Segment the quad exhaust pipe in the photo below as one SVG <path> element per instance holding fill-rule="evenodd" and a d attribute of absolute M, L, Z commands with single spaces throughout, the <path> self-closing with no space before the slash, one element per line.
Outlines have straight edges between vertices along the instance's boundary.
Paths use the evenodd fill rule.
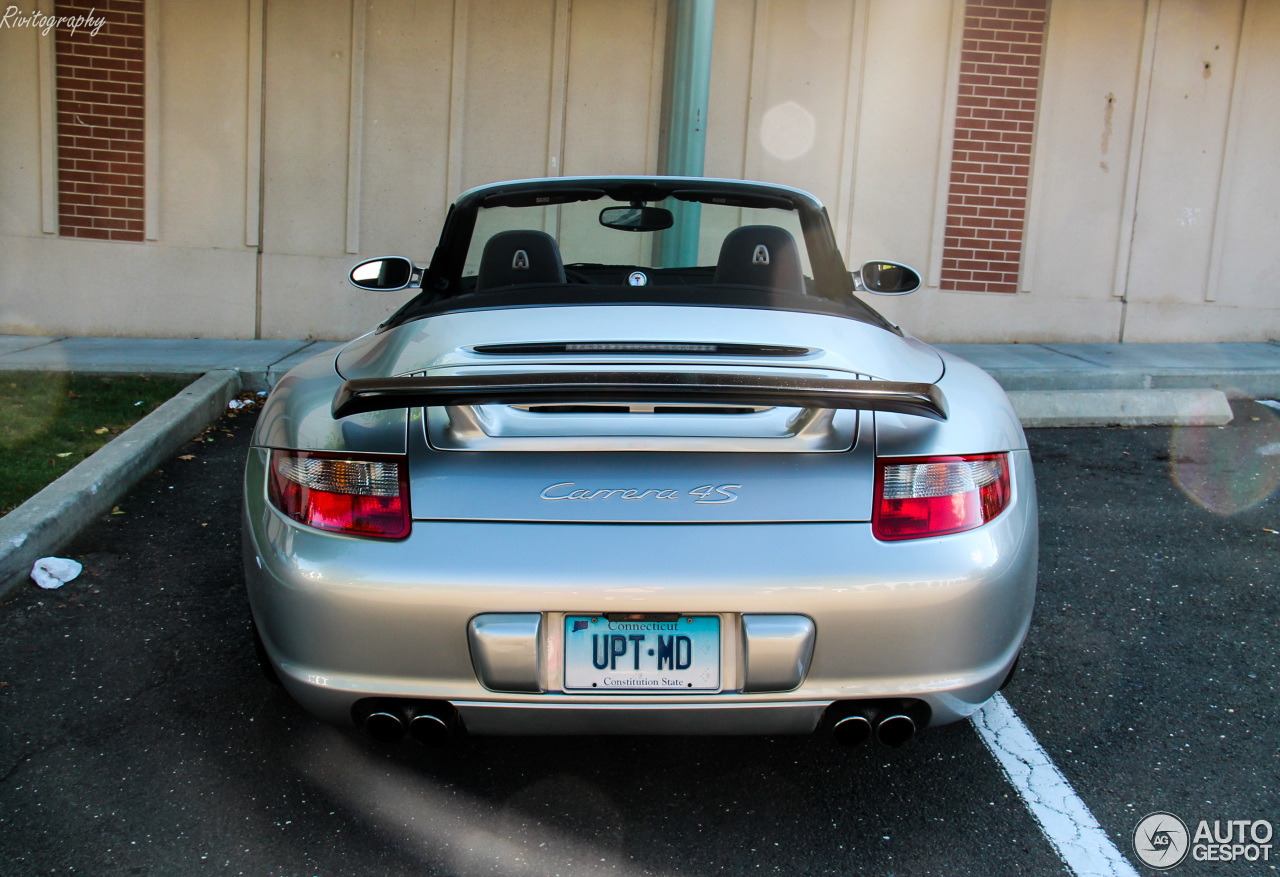
<path fill-rule="evenodd" d="M 881 717 L 875 726 L 875 736 L 878 742 L 884 745 L 896 748 L 906 744 L 915 734 L 917 730 L 915 721 L 908 715 L 900 711 L 894 711 L 889 715 Z"/>
<path fill-rule="evenodd" d="M 454 723 L 449 717 L 442 717 L 434 712 L 421 712 L 413 717 L 408 724 L 408 734 L 418 743 L 429 748 L 437 748 L 446 746 L 455 732 Z"/>
<path fill-rule="evenodd" d="M 873 721 L 874 717 L 871 710 L 864 710 L 835 720 L 831 729 L 832 738 L 839 745 L 845 748 L 854 748 L 863 744 L 872 737 L 874 729 Z"/>
<path fill-rule="evenodd" d="M 405 724 L 399 712 L 393 709 L 377 709 L 366 716 L 363 722 L 363 728 L 370 737 L 381 743 L 394 743 L 400 740 L 404 734 Z"/>
<path fill-rule="evenodd" d="M 371 738 L 381 743 L 392 744 L 400 741 L 406 734 L 421 745 L 431 748 L 443 747 L 460 731 L 461 727 L 456 709 L 449 703 L 442 701 L 423 701 L 380 699 L 359 701 L 353 709 L 353 719 Z"/>
<path fill-rule="evenodd" d="M 838 701 L 827 708 L 824 718 L 834 742 L 845 748 L 854 748 L 872 739 L 883 745 L 896 748 L 906 744 L 928 723 L 929 711 L 927 705 L 920 701 L 896 700 L 892 701 Z"/>

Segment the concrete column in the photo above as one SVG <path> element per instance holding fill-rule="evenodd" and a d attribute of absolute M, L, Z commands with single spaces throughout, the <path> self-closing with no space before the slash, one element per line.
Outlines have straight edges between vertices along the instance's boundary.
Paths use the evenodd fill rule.
<path fill-rule="evenodd" d="M 702 176 L 704 167 L 707 114 L 709 95 L 715 0 L 672 0 L 669 8 L 667 69 L 663 127 L 665 132 L 659 173 L 678 176 Z M 662 264 L 672 266 L 697 264 L 700 204 L 676 202 L 671 205 L 676 221 L 675 228 L 661 237 Z"/>

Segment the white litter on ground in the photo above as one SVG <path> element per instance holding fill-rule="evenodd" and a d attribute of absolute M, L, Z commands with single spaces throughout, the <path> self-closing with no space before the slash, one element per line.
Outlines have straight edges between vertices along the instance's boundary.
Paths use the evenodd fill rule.
<path fill-rule="evenodd" d="M 82 564 L 72 559 L 53 557 L 45 557 L 36 561 L 31 572 L 31 578 L 43 589 L 55 589 L 70 581 L 74 580 L 82 571 Z"/>
<path fill-rule="evenodd" d="M 228 409 L 239 409 L 244 407 L 246 403 L 242 401 L 237 399 L 233 399 L 228 402 Z"/>
<path fill-rule="evenodd" d="M 1270 400 L 1256 400 L 1260 404 L 1280 411 L 1280 401 Z"/>

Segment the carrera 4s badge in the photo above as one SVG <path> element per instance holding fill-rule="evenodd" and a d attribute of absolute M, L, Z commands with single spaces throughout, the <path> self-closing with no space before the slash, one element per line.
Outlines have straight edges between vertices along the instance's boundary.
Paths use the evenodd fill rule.
<path fill-rule="evenodd" d="M 693 497 L 695 504 L 727 504 L 738 500 L 737 491 L 743 486 L 739 484 L 705 485 L 686 491 L 675 489 L 616 489 L 610 488 L 590 489 L 576 488 L 575 482 L 562 482 L 546 487 L 539 495 L 541 499 L 548 501 L 573 501 L 618 499 L 624 501 L 633 501 L 647 499 L 677 501 L 684 497 Z"/>

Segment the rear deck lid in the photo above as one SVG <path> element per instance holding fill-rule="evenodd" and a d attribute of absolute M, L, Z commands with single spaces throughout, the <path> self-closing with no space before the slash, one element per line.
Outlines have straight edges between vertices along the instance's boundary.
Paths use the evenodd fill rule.
<path fill-rule="evenodd" d="M 412 512 L 415 519 L 532 521 L 595 523 L 737 523 L 791 521 L 870 521 L 874 476 L 873 417 L 856 412 L 840 412 L 853 419 L 851 449 L 837 453 L 602 451 L 569 454 L 559 450 L 498 453 L 479 451 L 438 451 L 428 446 L 424 409 L 415 409 L 410 422 L 410 471 Z"/>

